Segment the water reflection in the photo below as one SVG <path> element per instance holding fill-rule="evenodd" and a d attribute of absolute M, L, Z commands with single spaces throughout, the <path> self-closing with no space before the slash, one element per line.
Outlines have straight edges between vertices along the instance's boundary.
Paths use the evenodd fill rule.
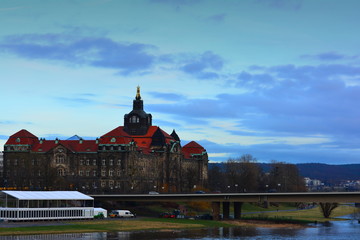
<path fill-rule="evenodd" d="M 0 240 L 64 240 L 73 240 L 77 239 L 88 240 L 137 240 L 141 239 L 154 240 L 174 240 L 197 239 L 203 240 L 218 239 L 266 239 L 280 239 L 284 240 L 289 239 L 295 240 L 310 239 L 324 240 L 327 239 L 337 240 L 347 239 L 359 239 L 360 231 L 360 224 L 356 221 L 345 221 L 343 222 L 332 222 L 323 224 L 319 224 L 313 227 L 305 228 L 266 228 L 244 227 L 220 228 L 214 228 L 190 230 L 174 230 L 152 231 L 129 232 L 89 233 L 57 234 L 37 235 L 15 236 L 0 236 Z"/>

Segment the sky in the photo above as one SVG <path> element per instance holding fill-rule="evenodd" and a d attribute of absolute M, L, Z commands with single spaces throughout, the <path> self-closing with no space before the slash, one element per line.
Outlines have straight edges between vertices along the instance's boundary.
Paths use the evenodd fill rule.
<path fill-rule="evenodd" d="M 340 164 L 360 163 L 360 13 L 360 1 L 356 0 L 167 0 L 48 0 L 0 0 L 0 147 L 1 151 L 9 136 L 24 128 L 38 137 L 66 139 L 76 134 L 86 139 L 94 139 L 123 124 L 123 115 L 132 111 L 132 102 L 136 94 L 136 87 L 140 86 L 145 111 L 153 115 L 153 124 L 170 133 L 175 129 L 183 145 L 194 139 L 208 151 L 210 162 L 220 162 L 250 154 L 260 162 L 315 163 Z"/>

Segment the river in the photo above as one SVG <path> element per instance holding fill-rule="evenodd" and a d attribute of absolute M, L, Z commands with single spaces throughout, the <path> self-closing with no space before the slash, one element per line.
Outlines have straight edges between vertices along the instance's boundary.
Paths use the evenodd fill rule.
<path fill-rule="evenodd" d="M 259 240 L 265 239 L 288 240 L 286 239 L 297 240 L 310 239 L 323 240 L 327 239 L 336 240 L 345 240 L 360 239 L 360 224 L 356 221 L 349 221 L 332 222 L 314 225 L 307 228 L 271 228 L 249 227 L 214 228 L 190 230 L 183 230 L 149 231 L 127 232 L 117 232 L 85 233 L 61 234 L 32 235 L 16 236 L 1 236 L 0 240 L 76 240 L 140 240 L 144 239 L 149 240 L 185 240 L 189 239 L 206 240 L 221 239 L 226 240 L 230 239 Z"/>

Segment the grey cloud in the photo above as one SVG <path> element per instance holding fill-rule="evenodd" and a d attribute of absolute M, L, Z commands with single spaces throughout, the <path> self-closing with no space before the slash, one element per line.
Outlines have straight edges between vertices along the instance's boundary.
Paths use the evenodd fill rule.
<path fill-rule="evenodd" d="M 220 56 L 215 54 L 210 51 L 208 51 L 198 56 L 194 56 L 192 59 L 188 59 L 185 64 L 183 64 L 181 68 L 179 69 L 186 73 L 190 74 L 200 79 L 209 79 L 218 78 L 219 75 L 215 72 L 213 71 L 218 71 L 222 69 L 224 63 L 221 57 Z"/>
<path fill-rule="evenodd" d="M 4 135 L 0 135 L 0 139 L 5 140 L 6 140 L 10 137 L 5 135 Z"/>
<path fill-rule="evenodd" d="M 288 10 L 297 11 L 301 9 L 302 5 L 302 0 L 255 0 L 255 3 L 262 4 L 267 6 L 273 8 L 284 10 Z"/>
<path fill-rule="evenodd" d="M 117 69 L 126 74 L 136 71 L 147 69 L 153 64 L 155 57 L 147 53 L 148 50 L 154 48 L 153 46 L 139 43 L 120 43 L 107 38 L 85 37 L 80 38 L 72 36 L 68 36 L 57 34 L 27 34 L 23 35 L 15 35 L 6 37 L 0 43 L 1 52 L 10 53 L 26 58 L 33 59 L 53 60 L 81 65 L 88 65 L 97 67 Z"/>
<path fill-rule="evenodd" d="M 223 14 L 219 14 L 213 15 L 207 18 L 210 20 L 214 22 L 221 22 L 225 20 L 226 16 L 226 14 L 222 13 Z"/>
<path fill-rule="evenodd" d="M 310 59 L 324 61 L 330 61 L 349 60 L 355 60 L 359 58 L 359 56 L 357 55 L 351 55 L 351 56 L 335 52 L 329 51 L 331 52 L 325 52 L 317 54 L 312 54 L 314 55 L 309 54 L 303 55 L 299 57 L 305 59 Z"/>
<path fill-rule="evenodd" d="M 149 92 L 150 95 L 158 99 L 162 99 L 172 101 L 179 101 L 184 99 L 185 97 L 183 95 L 172 93 L 153 92 Z"/>

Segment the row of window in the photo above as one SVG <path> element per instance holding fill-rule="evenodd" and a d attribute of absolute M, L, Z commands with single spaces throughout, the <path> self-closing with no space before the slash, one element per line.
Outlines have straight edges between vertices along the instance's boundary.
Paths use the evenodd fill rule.
<path fill-rule="evenodd" d="M 113 145 L 115 146 L 98 146 L 98 150 L 103 151 L 124 151 L 125 149 L 125 147 L 123 146 Z M 116 142 L 116 138 L 113 138 L 109 141 L 113 142 Z"/>
<path fill-rule="evenodd" d="M 85 170 L 87 171 L 80 170 L 79 172 L 79 176 L 84 176 L 84 172 L 85 174 L 85 176 L 90 176 L 92 173 L 92 176 L 96 177 L 97 175 L 97 171 L 95 170 L 91 171 L 89 170 Z M 113 177 L 115 173 L 115 171 L 114 170 L 110 170 L 109 169 L 108 174 L 109 177 Z M 106 177 L 107 175 L 107 171 L 102 169 L 101 174 L 102 177 Z M 121 170 L 117 170 L 116 172 L 116 176 L 121 176 Z M 62 176 L 61 174 L 60 176 Z"/>
<path fill-rule="evenodd" d="M 12 219 L 23 218 L 47 218 L 74 217 L 83 217 L 85 213 L 83 210 L 36 210 L 32 211 L 26 210 L 27 211 L 7 210 L 0 210 L 0 218 L 8 218 Z"/>
<path fill-rule="evenodd" d="M 23 165 L 25 164 L 25 160 L 24 159 L 20 160 L 16 159 L 10 160 L 12 159 L 8 159 L 7 161 L 7 165 L 10 166 L 12 162 L 14 166 Z M 81 159 L 80 161 L 80 165 L 92 165 L 96 166 L 97 164 L 97 160 L 95 159 L 92 160 L 88 159 L 85 160 Z M 66 158 L 66 156 L 64 155 L 56 155 L 55 160 L 56 164 L 65 164 Z M 108 160 L 108 165 L 111 166 L 115 165 L 121 166 L 121 159 L 115 160 L 117 161 L 112 159 Z M 39 165 L 39 161 L 35 159 L 33 159 L 32 158 L 31 163 L 33 166 L 38 165 Z M 102 166 L 106 166 L 107 164 L 107 160 L 103 158 L 101 162 Z"/>
<path fill-rule="evenodd" d="M 94 159 L 92 161 L 89 159 L 85 159 L 87 160 L 80 160 L 80 165 L 91 165 L 91 164 L 95 166 L 96 164 L 97 166 L 97 161 L 98 160 Z M 115 163 L 115 161 L 112 159 L 111 158 L 108 162 L 109 167 L 110 166 L 113 166 Z M 101 165 L 106 167 L 107 163 L 106 159 L 102 159 L 101 161 Z M 118 159 L 116 162 L 116 165 L 121 166 L 121 161 L 122 163 L 121 159 Z"/>

